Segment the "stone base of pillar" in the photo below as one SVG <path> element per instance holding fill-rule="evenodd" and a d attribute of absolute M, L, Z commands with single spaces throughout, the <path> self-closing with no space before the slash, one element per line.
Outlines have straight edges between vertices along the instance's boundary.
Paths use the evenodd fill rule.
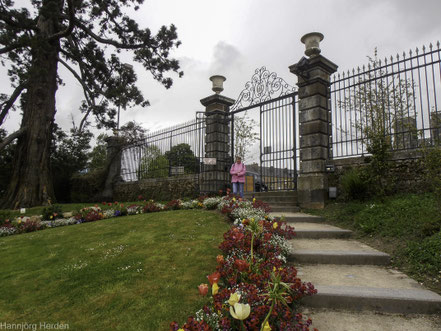
<path fill-rule="evenodd" d="M 307 174 L 301 175 L 298 179 L 298 202 L 301 208 L 312 209 L 323 209 L 327 200 L 328 194 L 328 179 L 326 174 Z"/>

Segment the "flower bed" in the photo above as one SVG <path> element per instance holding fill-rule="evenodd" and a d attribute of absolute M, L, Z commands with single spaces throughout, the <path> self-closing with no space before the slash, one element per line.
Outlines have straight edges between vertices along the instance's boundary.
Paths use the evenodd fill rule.
<path fill-rule="evenodd" d="M 215 272 L 207 276 L 211 289 L 210 303 L 188 318 L 186 323 L 181 326 L 175 322 L 170 323 L 170 331 L 207 330 L 310 330 L 312 321 L 295 312 L 296 303 L 303 297 L 317 293 L 312 284 L 302 282 L 297 276 L 296 268 L 286 265 L 289 248 L 287 240 L 294 237 L 294 230 L 284 222 L 273 218 L 268 215 L 268 206 L 254 199 L 252 202 L 227 196 L 222 198 L 207 198 L 203 203 L 207 209 L 217 208 L 234 222 L 232 228 L 224 234 L 224 240 L 219 247 L 223 254 L 217 256 L 218 265 Z M 209 284 L 202 284 L 198 287 L 200 295 L 207 295 L 209 291 Z"/>
<path fill-rule="evenodd" d="M 294 230 L 284 222 L 268 215 L 269 206 L 261 201 L 247 201 L 228 195 L 223 197 L 204 197 L 189 201 L 173 200 L 164 205 L 150 200 L 126 206 L 117 202 L 111 203 L 103 202 L 101 206 L 86 207 L 74 213 L 71 218 L 60 218 L 60 214 L 51 210 L 47 215 L 48 220 L 41 220 L 41 217 L 20 217 L 13 220 L 0 220 L 0 236 L 5 236 L 53 227 L 78 224 L 121 216 L 180 209 L 217 209 L 229 217 L 233 225 L 224 235 L 224 240 L 219 247 L 223 255 L 218 255 L 216 271 L 207 276 L 211 289 L 210 303 L 188 318 L 186 323 L 181 326 L 175 322 L 170 323 L 170 331 L 195 330 L 309 330 L 312 322 L 295 311 L 296 304 L 302 297 L 317 293 L 313 285 L 300 280 L 294 267 L 286 265 L 289 249 L 288 240 L 294 237 Z M 209 291 L 209 284 L 201 284 L 198 291 L 203 295 L 207 295 Z"/>

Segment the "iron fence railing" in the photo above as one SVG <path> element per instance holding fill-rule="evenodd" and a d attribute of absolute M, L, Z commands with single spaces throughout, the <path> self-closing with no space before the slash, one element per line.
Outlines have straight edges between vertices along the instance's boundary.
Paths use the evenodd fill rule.
<path fill-rule="evenodd" d="M 367 153 L 367 146 L 369 133 L 382 132 L 389 138 L 393 150 L 406 150 L 418 148 L 423 145 L 431 145 L 441 139 L 441 57 L 440 42 L 434 46 L 424 47 L 385 59 L 371 58 L 368 65 L 346 72 L 335 74 L 332 79 L 331 86 L 331 116 L 332 126 L 331 155 L 336 158 L 362 155 Z"/>
<path fill-rule="evenodd" d="M 198 174 L 200 171 L 200 166 L 201 158 L 204 154 L 204 149 L 205 121 L 195 119 L 195 120 L 147 134 L 145 138 L 129 145 L 124 147 L 122 151 L 121 170 L 121 176 L 124 181 L 136 181 L 141 179 L 156 178 L 163 178 L 173 176 L 189 174 Z"/>

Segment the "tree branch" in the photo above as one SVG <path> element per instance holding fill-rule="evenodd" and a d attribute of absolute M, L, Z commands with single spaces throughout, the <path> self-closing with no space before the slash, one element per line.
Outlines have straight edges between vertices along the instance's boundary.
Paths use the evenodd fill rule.
<path fill-rule="evenodd" d="M 64 65 L 74 76 L 77 80 L 82 86 L 84 91 L 85 91 L 88 93 L 92 93 L 82 79 L 78 74 L 70 65 L 60 58 L 58 56 L 58 61 Z"/>
<path fill-rule="evenodd" d="M 24 134 L 27 128 L 26 127 L 22 127 L 24 128 L 21 128 L 17 131 L 13 133 L 0 142 L 0 151 L 2 150 L 8 145 L 15 139 L 19 137 Z"/>
<path fill-rule="evenodd" d="M 67 0 L 68 6 L 68 10 L 69 14 L 68 16 L 69 22 L 68 27 L 63 31 L 61 31 L 49 37 L 49 40 L 54 40 L 66 37 L 72 33 L 74 26 L 74 17 L 75 13 L 74 11 L 73 0 Z"/>
<path fill-rule="evenodd" d="M 95 106 L 94 98 L 91 98 L 87 95 L 92 93 L 83 80 L 73 68 L 68 64 L 60 58 L 57 60 L 64 65 L 74 76 L 77 80 L 82 86 L 83 87 L 84 95 L 88 104 L 94 106 Z M 79 131 L 81 132 L 87 118 L 90 113 L 91 109 L 89 109 L 86 113 L 84 117 L 82 119 L 79 126 Z M 81 64 L 80 66 L 80 72 L 81 70 Z"/>
<path fill-rule="evenodd" d="M 78 20 L 74 19 L 75 22 L 77 26 L 85 32 L 91 37 L 97 41 L 101 43 L 115 46 L 116 48 L 125 49 L 137 49 L 141 48 L 146 47 L 146 43 L 138 44 L 123 44 L 111 39 L 106 39 L 101 37 L 96 34 L 90 29 L 88 28 Z"/>
<path fill-rule="evenodd" d="M 29 30 L 37 30 L 36 26 L 32 26 L 33 21 L 28 19 L 20 18 L 22 19 L 18 21 L 12 18 L 15 16 L 9 11 L 3 9 L 1 10 L 0 11 L 0 19 L 4 22 L 9 26 L 15 28 Z M 14 12 L 17 13 L 17 11 Z"/>
<path fill-rule="evenodd" d="M 7 46 L 3 48 L 0 48 L 0 54 L 8 53 L 9 52 L 19 48 L 27 47 L 27 45 L 13 44 L 8 46 Z"/>
<path fill-rule="evenodd" d="M 2 124 L 6 116 L 13 105 L 22 92 L 26 87 L 26 82 L 24 82 L 18 86 L 14 91 L 8 100 L 4 102 L 1 106 L 2 107 L 0 115 L 0 125 Z"/>

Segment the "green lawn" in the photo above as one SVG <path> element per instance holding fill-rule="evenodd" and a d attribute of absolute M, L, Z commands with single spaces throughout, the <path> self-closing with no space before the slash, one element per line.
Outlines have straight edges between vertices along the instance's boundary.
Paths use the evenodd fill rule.
<path fill-rule="evenodd" d="M 310 212 L 323 215 L 331 222 L 342 227 L 352 229 L 360 239 L 392 255 L 393 259 L 393 264 L 441 294 L 441 213 L 437 206 L 434 194 L 404 194 L 388 197 L 381 201 L 379 200 L 340 202 L 331 203 L 323 210 Z"/>
<path fill-rule="evenodd" d="M 50 229 L 42 231 L 0 238 L 0 322 L 13 323 L 58 323 L 68 323 L 71 330 L 167 330 L 172 319 L 181 322 L 201 308 L 206 300 L 198 295 L 197 285 L 207 281 L 206 275 L 214 271 L 216 264 L 217 247 L 222 240 L 222 235 L 229 227 L 223 216 L 215 212 L 196 210 L 154 213 L 109 219 L 96 222 Z"/>

